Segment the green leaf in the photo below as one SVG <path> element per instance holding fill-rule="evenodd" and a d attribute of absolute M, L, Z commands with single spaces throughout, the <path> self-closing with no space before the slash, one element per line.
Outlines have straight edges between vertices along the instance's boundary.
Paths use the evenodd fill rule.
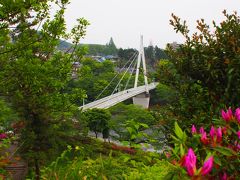
<path fill-rule="evenodd" d="M 176 137 L 172 135 L 171 136 L 175 141 L 179 142 L 179 139 Z"/>
<path fill-rule="evenodd" d="M 186 142 L 187 138 L 187 136 L 185 132 L 183 132 L 183 134 L 182 138 L 183 142 Z"/>
<path fill-rule="evenodd" d="M 145 128 L 149 128 L 149 126 L 148 125 L 144 123 L 140 123 L 141 126 Z"/>
<path fill-rule="evenodd" d="M 139 124 L 135 124 L 134 126 L 136 130 L 138 130 L 140 126 Z"/>
<path fill-rule="evenodd" d="M 135 139 L 137 136 L 134 134 L 132 134 L 131 137 L 131 139 Z"/>
<path fill-rule="evenodd" d="M 226 156 L 230 156 L 235 155 L 237 154 L 232 150 L 228 148 L 224 147 L 215 147 L 214 150 Z"/>
<path fill-rule="evenodd" d="M 126 127 L 126 128 L 131 135 L 133 131 L 134 130 L 130 127 Z"/>
<path fill-rule="evenodd" d="M 219 165 L 221 166 L 222 165 L 221 162 L 220 158 L 218 156 L 214 156 L 214 162 Z"/>
<path fill-rule="evenodd" d="M 183 138 L 183 132 L 181 128 L 179 126 L 177 122 L 176 121 L 174 127 L 175 125 L 175 131 L 174 131 L 178 138 L 181 139 Z"/>
<path fill-rule="evenodd" d="M 180 144 L 180 153 L 181 157 L 184 156 L 185 152 L 185 151 L 182 144 Z"/>
<path fill-rule="evenodd" d="M 128 146 L 129 144 L 129 142 L 127 141 L 121 141 L 122 145 L 124 146 Z"/>
<path fill-rule="evenodd" d="M 129 161 L 131 158 L 130 156 L 124 156 L 123 162 L 125 162 L 125 163 Z"/>

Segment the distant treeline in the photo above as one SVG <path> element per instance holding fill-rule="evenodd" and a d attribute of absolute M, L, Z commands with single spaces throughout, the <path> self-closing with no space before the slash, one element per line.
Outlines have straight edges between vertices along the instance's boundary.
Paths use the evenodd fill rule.
<path fill-rule="evenodd" d="M 80 44 L 80 46 L 86 46 L 88 50 L 87 54 L 90 55 L 99 56 L 103 56 L 112 55 L 117 56 L 118 54 L 118 50 L 115 45 L 113 40 L 111 37 L 110 42 L 105 45 L 97 44 Z M 62 40 L 59 45 L 58 48 L 59 50 L 66 51 L 72 48 L 72 44 L 68 42 Z"/>
<path fill-rule="evenodd" d="M 137 52 L 137 50 L 132 48 L 122 49 L 124 48 L 117 48 L 113 40 L 113 38 L 111 38 L 109 42 L 105 45 L 95 44 L 82 44 L 79 46 L 86 46 L 88 50 L 87 55 L 100 56 L 105 56 L 110 55 L 117 56 L 118 58 L 118 63 L 119 65 L 123 64 L 132 57 L 134 56 L 135 52 Z M 167 55 L 166 54 L 163 49 L 162 49 L 157 46 L 156 46 L 149 45 L 149 46 L 144 48 L 145 50 L 145 54 L 146 60 L 148 64 L 149 65 L 153 67 L 159 59 L 168 59 Z M 61 50 L 65 51 L 71 48 L 72 44 L 65 41 L 61 41 L 59 47 L 57 47 Z"/>
<path fill-rule="evenodd" d="M 160 60 L 161 59 L 168 59 L 168 57 L 163 49 L 162 49 L 157 46 L 155 46 L 149 45 L 149 46 L 144 48 L 145 56 L 146 60 L 148 65 L 152 66 L 152 67 L 156 65 L 156 62 Z M 118 56 L 120 60 L 121 63 L 123 63 L 127 60 L 134 57 L 134 55 L 137 50 L 132 48 L 124 49 L 120 48 L 119 50 L 118 48 Z"/>

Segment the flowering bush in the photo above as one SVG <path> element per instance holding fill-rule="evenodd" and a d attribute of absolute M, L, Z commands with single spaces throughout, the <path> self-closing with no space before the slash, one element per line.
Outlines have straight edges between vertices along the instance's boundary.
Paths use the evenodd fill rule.
<path fill-rule="evenodd" d="M 123 146 L 119 146 L 114 144 L 113 146 L 112 144 L 112 149 L 115 150 L 119 150 L 126 153 L 131 154 L 135 154 L 136 152 L 137 151 L 129 147 Z"/>
<path fill-rule="evenodd" d="M 8 164 L 9 164 L 8 154 L 7 154 L 3 151 L 9 146 L 10 142 L 10 140 L 7 134 L 5 133 L 0 133 L 0 179 L 3 179 L 2 176 L 3 178 L 6 173 L 6 170 L 5 172 L 4 167 Z"/>
<path fill-rule="evenodd" d="M 204 179 L 220 179 L 224 180 L 226 179 L 240 177 L 240 112 L 240 108 L 237 108 L 234 114 L 231 108 L 225 111 L 223 109 L 221 112 L 222 117 L 220 119 L 214 120 L 214 125 L 213 123 L 207 132 L 207 128 L 200 127 L 198 131 L 194 124 L 191 128 L 191 134 L 189 137 L 175 122 L 175 135 L 172 136 L 174 145 L 170 159 L 173 164 L 181 169 L 181 172 L 176 175 L 181 176 L 188 176 L 192 179 L 200 178 L 204 177 Z"/>

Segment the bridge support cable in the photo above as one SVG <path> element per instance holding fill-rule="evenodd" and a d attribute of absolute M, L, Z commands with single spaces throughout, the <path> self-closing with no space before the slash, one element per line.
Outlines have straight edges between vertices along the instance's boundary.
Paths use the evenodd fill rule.
<path fill-rule="evenodd" d="M 116 91 L 123 79 L 130 68 L 135 60 L 136 56 L 134 58 L 128 67 L 119 81 L 115 88 L 111 94 L 112 95 L 113 95 L 115 91 Z M 137 54 L 136 53 L 136 55 L 137 55 Z"/>
<path fill-rule="evenodd" d="M 129 77 L 125 86 L 124 90 L 126 90 L 128 85 L 129 85 L 129 83 L 135 69 L 136 69 L 137 61 L 136 61 L 132 69 Z"/>
<path fill-rule="evenodd" d="M 105 91 L 117 77 L 127 65 L 127 64 L 135 59 L 138 53 L 138 51 L 136 51 L 129 59 L 120 70 L 112 79 L 108 84 L 100 93 L 96 98 L 95 101 L 99 99 L 98 98 L 102 97 L 101 96 Z"/>

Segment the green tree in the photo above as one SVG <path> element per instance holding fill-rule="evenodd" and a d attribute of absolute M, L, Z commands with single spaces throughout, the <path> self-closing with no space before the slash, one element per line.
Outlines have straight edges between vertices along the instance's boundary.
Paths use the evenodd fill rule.
<path fill-rule="evenodd" d="M 155 55 L 156 60 L 165 59 L 169 59 L 167 55 L 163 49 L 161 49 L 157 46 L 154 47 Z"/>
<path fill-rule="evenodd" d="M 104 135 L 106 135 L 105 133 L 109 126 L 108 124 L 111 117 L 110 113 L 106 110 L 102 109 L 92 109 L 85 112 L 85 116 L 87 117 L 89 129 L 95 133 L 95 137 L 97 138 L 98 137 L 98 133 L 100 133 L 104 132 Z"/>
<path fill-rule="evenodd" d="M 170 86 L 163 84 L 160 83 L 156 88 L 156 93 L 159 99 L 162 104 L 173 103 L 175 100 L 176 102 L 177 97 L 176 99 L 176 91 L 171 88 Z"/>
<path fill-rule="evenodd" d="M 129 139 L 130 146 L 133 145 L 131 144 L 137 140 L 135 139 L 141 139 L 139 138 L 147 137 L 147 134 L 141 131 L 144 129 L 148 128 L 150 127 L 146 124 L 135 121 L 133 119 L 131 120 L 127 120 L 124 125 L 127 130 Z"/>
<path fill-rule="evenodd" d="M 147 61 L 149 65 L 153 66 L 155 62 L 156 59 L 155 54 L 154 47 L 152 45 L 148 45 L 150 46 L 144 48 L 146 58 L 146 62 Z"/>
<path fill-rule="evenodd" d="M 132 119 L 138 122 L 147 124 L 148 125 L 153 125 L 155 122 L 155 120 L 149 111 L 138 106 L 132 104 L 128 105 L 126 105 L 122 103 L 119 104 L 111 108 L 110 107 L 110 111 L 113 117 L 113 120 L 120 123 L 124 123 L 127 119 L 128 120 Z"/>
<path fill-rule="evenodd" d="M 18 119 L 17 115 L 14 111 L 9 104 L 7 104 L 4 100 L 0 98 L 0 132 L 5 128 L 10 126 L 11 122 L 13 122 L 17 120 Z"/>
<path fill-rule="evenodd" d="M 218 104 L 239 105 L 240 99 L 239 95 L 240 91 L 239 87 L 240 79 L 240 40 L 240 18 L 236 12 L 228 15 L 226 11 L 222 11 L 226 19 L 218 25 L 213 21 L 213 30 L 210 30 L 210 26 L 206 24 L 203 19 L 197 21 L 197 28 L 200 32 L 192 34 L 192 38 L 189 34 L 189 31 L 185 21 L 182 23 L 180 18 L 174 15 L 170 22 L 176 31 L 181 33 L 186 39 L 186 42 L 176 50 L 170 49 L 170 53 L 172 61 L 175 65 L 178 72 L 181 76 L 199 83 L 208 90 L 208 98 L 210 99 L 214 109 L 220 105 Z"/>
<path fill-rule="evenodd" d="M 122 103 L 121 103 L 117 105 L 110 108 L 110 112 L 112 116 L 110 123 L 109 121 L 110 129 L 111 129 L 115 131 L 120 137 L 118 138 L 121 140 L 128 140 L 129 136 L 126 133 L 125 127 L 126 121 L 131 120 L 132 120 L 135 122 L 136 122 L 149 125 L 149 126 L 154 125 L 156 121 L 152 114 L 149 111 L 142 108 L 138 106 L 132 105 L 134 104 L 126 105 Z"/>
<path fill-rule="evenodd" d="M 111 37 L 109 43 L 107 44 L 106 45 L 104 53 L 105 51 L 105 55 L 116 55 L 117 53 L 117 49 L 112 37 Z"/>
<path fill-rule="evenodd" d="M 23 144 L 22 150 L 30 165 L 33 163 L 35 167 L 36 180 L 40 178 L 40 165 L 41 159 L 49 155 L 51 149 L 54 149 L 57 142 L 58 132 L 66 129 L 66 122 L 71 123 L 73 114 L 77 109 L 73 104 L 75 98 L 80 98 L 83 94 L 79 88 L 66 93 L 67 83 L 71 78 L 71 69 L 74 53 L 81 37 L 85 35 L 86 27 L 89 23 L 84 19 L 77 19 L 78 24 L 72 29 L 71 34 L 66 34 L 66 25 L 64 19 L 64 14 L 68 0 L 54 2 L 59 8 L 55 13 L 54 18 L 50 18 L 50 12 L 52 0 L 45 0 L 41 1 L 33 0 L 5 0 L 0 2 L 0 74 L 0 92 L 12 105 L 21 119 L 25 122 L 26 126 L 22 133 L 21 140 Z M 59 45 L 60 38 L 66 38 L 71 36 L 74 45 L 71 54 L 66 54 L 56 50 L 56 46 Z"/>
<path fill-rule="evenodd" d="M 111 61 L 107 60 L 101 63 L 94 60 L 90 58 L 85 58 L 81 60 L 81 62 L 82 66 L 80 67 L 79 72 L 79 78 L 73 81 L 71 84 L 72 87 L 80 87 L 86 91 L 87 95 L 86 103 L 87 102 L 91 101 L 90 102 L 95 100 L 102 91 L 109 83 L 115 75 L 114 66 L 114 65 Z M 111 85 L 101 96 L 102 97 L 106 96 L 111 94 L 115 87 L 117 82 L 117 78 Z"/>
<path fill-rule="evenodd" d="M 218 112 L 218 109 L 226 104 L 230 104 L 232 106 L 237 106 L 239 102 L 239 96 L 235 93 L 239 93 L 238 82 L 239 84 L 239 53 L 238 49 L 239 43 L 236 39 L 240 38 L 239 30 L 240 26 L 239 21 L 239 16 L 235 13 L 228 15 L 224 10 L 224 14 L 226 18 L 220 25 L 217 25 L 213 22 L 214 31 L 210 31 L 209 26 L 205 24 L 204 20 L 198 21 L 197 28 L 200 32 L 192 34 L 192 38 L 190 35 L 185 21 L 182 23 L 180 18 L 174 15 L 172 20 L 170 21 L 176 31 L 182 33 L 187 41 L 176 49 L 174 49 L 169 45 L 167 51 L 171 60 L 160 60 L 157 67 L 157 80 L 166 85 L 176 90 L 176 100 L 171 103 L 170 110 L 177 118 L 181 127 L 185 128 L 190 127 L 193 123 L 199 126 L 204 125 L 210 125 L 213 119 Z M 169 121 L 170 128 L 173 122 Z"/>
<path fill-rule="evenodd" d="M 211 118 L 212 114 L 206 113 L 208 111 L 210 103 L 208 97 L 208 93 L 206 89 L 202 87 L 201 83 L 199 82 L 181 75 L 176 68 L 174 63 L 170 60 L 165 60 L 161 59 L 157 66 L 156 79 L 160 83 L 156 90 L 159 99 L 167 102 L 168 110 L 174 114 L 180 122 L 179 123 L 183 127 L 189 127 L 193 122 L 200 125 L 208 122 Z M 171 115 L 168 123 L 169 127 L 172 127 L 172 119 Z M 190 119 L 186 122 L 185 119 Z"/>
<path fill-rule="evenodd" d="M 106 48 L 106 45 L 94 44 L 87 44 L 88 50 L 89 48 L 88 53 L 90 55 L 101 55 L 101 56 L 105 55 L 105 52 L 104 52 Z"/>
<path fill-rule="evenodd" d="M 126 62 L 131 58 L 133 58 L 136 53 L 136 49 L 128 48 L 129 49 L 124 49 L 120 48 L 118 51 L 118 56 L 119 58 L 117 64 L 118 62 L 118 67 L 123 67 Z"/>
<path fill-rule="evenodd" d="M 158 61 L 161 59 L 168 59 L 167 55 L 166 54 L 162 49 L 158 48 L 158 46 L 152 47 L 154 46 L 150 45 L 149 46 L 144 48 L 145 52 L 146 60 L 148 62 L 148 66 L 155 68 L 155 65 L 156 67 Z"/>

